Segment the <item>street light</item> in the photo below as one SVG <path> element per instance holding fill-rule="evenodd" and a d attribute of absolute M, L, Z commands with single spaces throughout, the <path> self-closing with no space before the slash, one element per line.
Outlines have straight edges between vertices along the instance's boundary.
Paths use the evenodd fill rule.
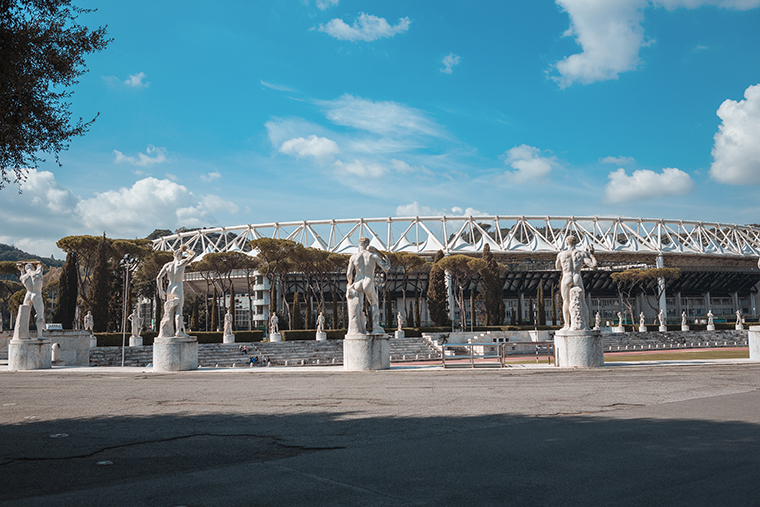
<path fill-rule="evenodd" d="M 119 262 L 120 267 L 124 270 L 124 283 L 123 306 L 123 314 L 122 331 L 123 335 L 122 352 L 122 357 L 121 366 L 124 367 L 125 361 L 126 325 L 127 312 L 130 277 L 131 272 L 137 269 L 138 259 L 127 253 Z"/>

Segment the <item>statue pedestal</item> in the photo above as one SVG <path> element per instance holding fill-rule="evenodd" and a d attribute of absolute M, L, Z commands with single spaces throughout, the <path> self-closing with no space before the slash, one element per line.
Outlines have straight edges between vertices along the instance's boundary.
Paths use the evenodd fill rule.
<path fill-rule="evenodd" d="M 715 331 L 715 325 L 713 324 L 708 324 L 706 328 L 707 331 Z"/>
<path fill-rule="evenodd" d="M 667 326 L 662 325 L 658 327 L 658 331 L 661 332 L 666 332 L 668 331 Z"/>
<path fill-rule="evenodd" d="M 198 368 L 198 345 L 196 337 L 181 337 L 155 338 L 153 346 L 153 371 L 157 372 L 193 370 Z"/>
<path fill-rule="evenodd" d="M 648 331 L 646 325 L 640 325 L 638 329 L 638 332 L 642 333 L 646 333 Z"/>
<path fill-rule="evenodd" d="M 97 346 L 97 338 L 93 335 L 95 334 L 90 334 L 90 347 L 92 348 L 96 348 Z"/>
<path fill-rule="evenodd" d="M 743 324 L 736 324 L 735 327 L 736 330 L 744 330 Z"/>
<path fill-rule="evenodd" d="M 143 337 L 141 336 L 136 336 L 132 335 L 129 339 L 129 346 L 132 347 L 143 346 Z"/>
<path fill-rule="evenodd" d="M 51 341 L 48 339 L 17 339 L 13 338 L 8 345 L 8 370 L 23 370 L 50 369 L 52 366 L 52 360 Z"/>
<path fill-rule="evenodd" d="M 348 371 L 358 371 L 381 370 L 390 369 L 390 345 L 389 343 L 390 335 L 383 333 L 377 333 L 375 334 L 346 334 L 343 344 L 343 357 L 344 369 Z"/>
<path fill-rule="evenodd" d="M 602 336 L 600 332 L 595 330 L 560 330 L 555 333 L 554 340 L 557 367 L 567 367 L 586 368 L 604 366 L 604 353 Z"/>
<path fill-rule="evenodd" d="M 235 343 L 235 335 L 233 334 L 224 334 L 223 337 L 223 343 L 227 344 L 228 343 Z"/>
<path fill-rule="evenodd" d="M 750 360 L 760 361 L 760 326 L 750 326 L 749 329 L 748 336 L 749 354 Z"/>
<path fill-rule="evenodd" d="M 681 331 L 689 331 L 690 329 L 689 325 L 682 324 L 681 327 Z"/>
<path fill-rule="evenodd" d="M 625 332 L 625 328 L 622 326 L 619 326 L 612 328 L 612 332 L 615 333 L 623 333 Z"/>
<path fill-rule="evenodd" d="M 316 335 L 316 341 L 325 341 L 327 340 L 327 336 L 326 332 L 317 332 Z"/>
<path fill-rule="evenodd" d="M 271 342 L 283 342 L 281 333 L 277 332 L 278 333 L 270 333 L 269 340 Z"/>
<path fill-rule="evenodd" d="M 405 332 L 402 330 L 397 330 L 396 332 L 395 330 L 394 336 L 396 339 L 405 338 Z"/>

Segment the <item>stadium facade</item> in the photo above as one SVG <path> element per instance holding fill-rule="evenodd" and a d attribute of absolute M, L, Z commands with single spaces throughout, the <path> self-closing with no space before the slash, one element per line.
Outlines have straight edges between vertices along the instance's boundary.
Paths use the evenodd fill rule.
<path fill-rule="evenodd" d="M 564 239 L 574 234 L 581 249 L 593 248 L 600 265 L 597 269 L 582 272 L 591 310 L 608 322 L 623 310 L 622 297 L 609 275 L 614 272 L 631 268 L 674 267 L 681 269 L 681 278 L 667 283 L 666 295 L 655 301 L 652 290 L 632 295 L 635 316 L 643 312 L 651 324 L 659 309 L 664 309 L 671 323 L 680 322 L 681 312 L 686 312 L 690 322 L 702 322 L 709 310 L 720 320 L 732 322 L 738 309 L 748 322 L 757 319 L 756 297 L 760 276 L 757 261 L 760 256 L 760 231 L 759 227 L 683 220 L 607 217 L 481 215 L 474 216 L 391 217 L 280 222 L 200 229 L 164 236 L 153 241 L 153 249 L 172 251 L 184 245 L 202 255 L 214 252 L 238 251 L 255 256 L 247 245 L 252 240 L 265 237 L 293 240 L 306 246 L 340 254 L 354 254 L 360 237 L 369 237 L 372 246 L 384 251 L 414 253 L 430 261 L 439 250 L 446 255 L 461 254 L 481 256 L 486 243 L 496 259 L 507 267 L 502 277 L 507 324 L 519 307 L 523 310 L 522 320 L 526 320 L 539 286 L 543 287 L 547 317 L 551 319 L 551 288 L 559 284 L 560 273 L 554 263 L 557 253 L 566 248 Z M 236 324 L 239 328 L 250 317 L 261 326 L 268 319 L 269 287 L 266 277 L 256 274 L 252 285 L 250 276 L 235 271 L 233 275 L 236 297 Z M 428 320 L 424 298 L 427 287 L 427 272 L 423 270 L 404 281 L 393 269 L 383 282 L 383 315 L 394 315 L 399 310 L 405 313 L 401 301 L 419 296 L 422 325 Z M 198 273 L 186 273 L 185 282 L 193 292 L 206 293 L 210 287 Z M 291 301 L 296 290 L 305 295 L 307 291 L 300 273 L 291 273 L 286 296 Z M 345 277 L 335 272 L 332 286 L 336 303 L 345 299 Z M 456 306 L 451 304 L 454 320 L 460 320 Z M 330 319 L 333 312 L 332 302 L 325 307 Z M 470 322 L 469 307 L 465 319 Z"/>

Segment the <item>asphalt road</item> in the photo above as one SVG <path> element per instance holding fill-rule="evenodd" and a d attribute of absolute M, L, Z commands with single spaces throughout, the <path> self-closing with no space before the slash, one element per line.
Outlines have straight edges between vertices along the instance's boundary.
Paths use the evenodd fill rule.
<path fill-rule="evenodd" d="M 12 506 L 134 505 L 138 506 L 321 505 L 438 505 L 636 505 L 760 505 L 760 364 L 612 367 L 590 370 L 461 370 L 391 371 L 355 373 L 301 370 L 282 374 L 263 368 L 250 371 L 155 374 L 129 370 L 0 372 L 0 504 Z"/>

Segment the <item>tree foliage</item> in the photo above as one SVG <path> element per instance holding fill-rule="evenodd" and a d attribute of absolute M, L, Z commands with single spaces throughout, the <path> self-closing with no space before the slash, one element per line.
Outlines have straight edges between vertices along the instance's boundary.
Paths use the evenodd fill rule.
<path fill-rule="evenodd" d="M 442 251 L 438 251 L 435 256 L 433 265 L 430 272 L 427 295 L 427 302 L 429 315 L 435 326 L 448 326 L 451 324 L 449 316 L 448 293 L 445 280 L 445 270 L 437 263 L 445 257 Z"/>
<path fill-rule="evenodd" d="M 503 282 L 501 278 L 500 268 L 498 264 L 491 253 L 489 243 L 484 245 L 482 258 L 486 265 L 482 272 L 483 292 L 485 301 L 486 325 L 491 326 L 501 325 L 500 312 L 503 303 Z"/>
<path fill-rule="evenodd" d="M 668 283 L 681 277 L 681 270 L 677 268 L 650 268 L 648 269 L 630 269 L 619 272 L 611 273 L 611 279 L 617 286 L 621 296 L 625 296 L 623 302 L 629 314 L 634 319 L 631 297 L 637 292 L 641 292 L 645 294 L 653 294 L 657 300 L 666 289 Z M 650 303 L 649 298 L 645 298 L 652 309 L 657 310 L 655 306 Z M 658 282 L 661 278 L 665 282 L 661 287 Z"/>
<path fill-rule="evenodd" d="M 466 312 L 465 308 L 464 291 L 471 288 L 472 283 L 486 267 L 486 263 L 483 259 L 469 257 L 465 255 L 458 254 L 443 258 L 437 264 L 451 276 L 451 281 L 453 285 L 454 298 L 460 310 L 460 316 L 463 329 L 464 328 Z"/>
<path fill-rule="evenodd" d="M 36 168 L 43 160 L 37 155 L 41 152 L 54 154 L 59 165 L 59 152 L 67 150 L 71 138 L 84 135 L 95 119 L 85 122 L 81 118 L 72 124 L 68 100 L 72 94 L 70 87 L 77 83 L 77 78 L 86 72 L 84 58 L 86 54 L 103 50 L 110 41 L 107 37 L 105 27 L 99 27 L 92 31 L 78 23 L 78 17 L 93 10 L 74 7 L 71 0 L 0 0 L 0 188 L 11 182 L 11 174 L 15 183 L 23 183 L 30 168 Z"/>
<path fill-rule="evenodd" d="M 72 329 L 76 316 L 76 312 L 78 293 L 78 281 L 76 253 L 69 253 L 66 258 L 66 262 L 63 268 L 59 281 L 58 296 L 58 300 L 53 317 L 54 322 L 61 323 L 64 329 Z"/>

